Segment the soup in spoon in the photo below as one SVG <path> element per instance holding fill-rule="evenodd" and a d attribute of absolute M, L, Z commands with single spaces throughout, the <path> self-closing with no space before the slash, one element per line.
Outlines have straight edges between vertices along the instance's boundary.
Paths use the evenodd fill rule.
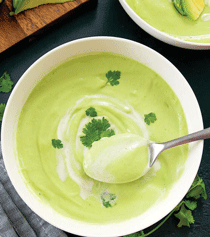
<path fill-rule="evenodd" d="M 92 146 L 85 154 L 83 162 L 84 171 L 85 171 L 87 175 L 99 181 L 110 183 L 124 183 L 133 181 L 143 176 L 149 169 L 149 156 L 148 141 L 141 136 L 129 133 L 119 134 L 106 138 L 101 139 L 100 141 L 94 142 Z"/>

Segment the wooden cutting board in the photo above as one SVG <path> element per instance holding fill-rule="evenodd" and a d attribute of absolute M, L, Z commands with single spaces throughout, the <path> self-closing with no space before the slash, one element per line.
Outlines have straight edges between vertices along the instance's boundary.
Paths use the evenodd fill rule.
<path fill-rule="evenodd" d="M 79 10 L 81 6 L 82 6 L 94 0 L 76 0 L 68 2 L 55 4 L 50 4 L 42 5 L 32 9 L 27 10 L 11 17 L 9 14 L 12 10 L 13 12 L 12 0 L 4 0 L 4 2 L 0 4 L 0 54 L 4 51 L 24 39 L 32 37 L 34 35 L 41 33 L 43 29 L 56 23 L 62 19 L 67 17 L 77 9 Z"/>

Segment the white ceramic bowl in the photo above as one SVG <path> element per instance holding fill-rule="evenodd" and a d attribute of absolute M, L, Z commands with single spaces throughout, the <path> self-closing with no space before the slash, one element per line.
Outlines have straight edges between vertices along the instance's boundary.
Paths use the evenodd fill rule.
<path fill-rule="evenodd" d="M 73 41 L 60 46 L 50 51 L 39 59 L 25 72 L 16 85 L 7 103 L 3 118 L 1 136 L 3 157 L 9 176 L 15 188 L 21 197 L 29 207 L 41 217 L 53 225 L 61 229 L 74 234 L 84 236 L 123 236 L 140 230 L 148 227 L 160 220 L 170 212 L 183 198 L 190 187 L 197 173 L 201 160 L 203 148 L 203 143 L 202 141 L 191 144 L 189 156 L 186 162 L 186 168 L 180 179 L 175 185 L 166 199 L 136 218 L 119 223 L 115 223 L 100 225 L 86 223 L 67 218 L 57 213 L 44 204 L 38 201 L 24 183 L 21 174 L 19 173 L 17 160 L 15 156 L 15 136 L 18 118 L 20 111 L 31 91 L 41 79 L 43 75 L 49 72 L 54 66 L 58 65 L 66 59 L 72 56 L 92 52 L 111 52 L 124 55 L 140 62 L 152 69 L 164 78 L 175 92 L 179 99 L 183 107 L 190 133 L 203 129 L 203 124 L 200 109 L 194 93 L 185 79 L 179 71 L 165 58 L 153 50 L 141 44 L 125 39 L 110 37 L 92 37 Z"/>
<path fill-rule="evenodd" d="M 210 43 L 200 43 L 187 41 L 180 39 L 177 38 L 170 35 L 155 28 L 142 19 L 127 3 L 126 0 L 119 0 L 119 1 L 126 12 L 135 23 L 152 36 L 166 43 L 179 47 L 189 49 L 210 49 Z"/>

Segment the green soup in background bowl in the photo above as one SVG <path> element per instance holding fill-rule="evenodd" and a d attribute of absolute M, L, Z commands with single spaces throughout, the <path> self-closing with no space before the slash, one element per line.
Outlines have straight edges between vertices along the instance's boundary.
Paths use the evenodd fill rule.
<path fill-rule="evenodd" d="M 40 58 L 25 72 L 13 90 L 6 107 L 2 124 L 2 149 L 5 165 L 11 180 L 18 193 L 30 208 L 45 220 L 61 229 L 74 234 L 85 236 L 123 236 L 151 226 L 169 213 L 184 197 L 191 185 L 197 173 L 201 159 L 203 147 L 203 141 L 197 142 L 168 151 L 163 154 L 152 170 L 141 179 L 125 184 L 107 184 L 93 180 L 85 174 L 82 164 L 84 153 L 89 149 L 82 144 L 80 137 L 84 135 L 82 128 L 93 119 L 86 115 L 86 110 L 91 107 L 95 108 L 98 113 L 96 119 L 106 118 L 116 134 L 129 132 L 135 134 L 141 135 L 148 139 L 160 142 L 168 140 L 197 131 L 203 128 L 202 118 L 199 106 L 195 96 L 188 83 L 177 69 L 165 58 L 153 50 L 141 44 L 125 39 L 110 37 L 91 37 L 69 42 L 54 49 Z M 118 85 L 112 86 L 107 82 L 106 74 L 109 70 L 122 72 Z M 144 122 L 144 115 L 152 112 L 158 117 L 155 122 L 149 125 Z M 60 150 L 52 146 L 52 139 L 58 139 L 62 141 L 63 146 Z"/>
<path fill-rule="evenodd" d="M 171 0 L 154 0 L 156 1 L 148 0 L 119 0 L 123 8 L 136 24 L 140 26 L 144 30 L 151 35 L 160 40 L 166 43 L 176 46 L 184 48 L 193 49 L 210 49 L 210 36 L 209 32 L 210 22 L 210 2 L 207 0 L 205 0 L 205 7 L 199 18 L 195 21 L 190 19 L 189 18 L 178 13 L 178 12 L 173 5 Z"/>

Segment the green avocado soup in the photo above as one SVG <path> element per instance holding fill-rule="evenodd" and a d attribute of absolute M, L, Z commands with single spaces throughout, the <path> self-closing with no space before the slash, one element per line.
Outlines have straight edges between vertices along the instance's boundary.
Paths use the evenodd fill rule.
<path fill-rule="evenodd" d="M 185 16 L 183 16 L 177 11 L 173 5 L 171 0 L 125 0 L 128 4 L 135 12 L 138 15 L 146 22 L 155 28 L 161 31 L 170 35 L 186 41 L 196 42 L 201 43 L 210 43 L 210 35 L 209 31 L 210 25 L 210 2 L 207 0 L 205 0 L 205 7 L 199 18 L 196 21 L 192 20 Z"/>
<path fill-rule="evenodd" d="M 67 60 L 47 74 L 34 88 L 25 103 L 19 117 L 16 135 L 16 149 L 21 173 L 27 186 L 39 200 L 63 215 L 74 219 L 91 223 L 101 223 L 118 222 L 138 216 L 166 197 L 173 186 L 179 178 L 183 171 L 188 152 L 188 146 L 186 145 L 170 149 L 162 153 L 149 172 L 138 180 L 123 184 L 110 184 L 97 181 L 87 176 L 83 168 L 84 155 L 90 148 L 85 147 L 80 140 L 84 126 L 93 119 L 84 113 L 89 107 L 94 107 L 97 112 L 95 119 L 104 117 L 108 120 L 115 134 L 127 133 L 136 134 L 153 141 L 162 142 L 186 135 L 188 131 L 186 120 L 181 104 L 174 92 L 161 76 L 141 63 L 117 54 L 107 53 L 90 53 Z M 106 73 L 110 70 L 118 70 L 122 73 L 118 85 L 112 86 L 107 82 Z M 155 113 L 157 120 L 149 125 L 144 122 L 144 114 Z M 51 139 L 60 139 L 63 145 L 60 149 L 53 147 Z"/>

